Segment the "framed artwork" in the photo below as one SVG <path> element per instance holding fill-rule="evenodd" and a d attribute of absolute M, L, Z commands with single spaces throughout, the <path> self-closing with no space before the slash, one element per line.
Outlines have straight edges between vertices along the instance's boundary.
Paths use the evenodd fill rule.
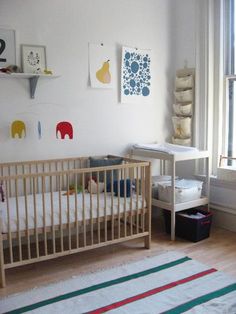
<path fill-rule="evenodd" d="M 24 73 L 31 73 L 38 74 L 43 73 L 46 68 L 47 68 L 46 57 L 46 48 L 45 46 L 35 45 L 21 45 L 22 61 L 22 69 Z"/>
<path fill-rule="evenodd" d="M 107 46 L 103 44 L 97 44 L 89 43 L 89 63 L 90 77 L 91 87 L 96 88 L 114 88 L 115 84 L 115 59 L 116 61 L 115 52 L 115 47 L 111 46 Z"/>
<path fill-rule="evenodd" d="M 152 101 L 152 82 L 151 59 L 151 50 L 123 47 L 122 52 L 121 77 L 121 103 L 148 103 Z"/>
<path fill-rule="evenodd" d="M 10 29 L 0 29 L 0 68 L 2 68 L 6 67 L 10 65 L 15 65 L 16 63 L 16 48 L 15 31 Z"/>

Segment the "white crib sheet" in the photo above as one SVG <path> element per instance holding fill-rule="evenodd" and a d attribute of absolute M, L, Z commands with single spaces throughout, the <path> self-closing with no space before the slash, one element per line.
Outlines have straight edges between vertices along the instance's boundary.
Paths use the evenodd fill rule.
<path fill-rule="evenodd" d="M 36 205 L 37 227 L 39 228 L 43 227 L 43 194 L 36 194 L 35 201 L 32 194 L 27 196 L 28 220 L 28 228 L 30 229 L 35 228 L 34 201 Z M 53 213 L 54 225 L 60 225 L 59 192 L 52 192 L 52 202 L 51 199 L 51 193 L 44 193 L 44 197 L 46 226 L 52 226 L 51 203 L 53 204 Z M 9 207 L 11 232 L 15 232 L 18 230 L 17 225 L 17 214 L 16 197 L 9 198 Z M 25 196 L 20 196 L 18 199 L 19 223 L 19 228 L 21 231 L 26 230 L 26 223 L 25 200 Z M 8 233 L 8 227 L 7 206 L 6 201 L 0 203 L 0 212 L 2 219 L 2 233 Z M 61 206 L 62 224 L 68 223 L 67 197 L 61 191 Z M 75 195 L 70 195 L 69 197 L 70 219 L 70 223 L 75 222 Z M 78 221 L 83 221 L 82 202 L 82 193 L 77 194 L 77 213 Z M 132 208 L 131 205 L 131 198 L 126 197 L 126 211 L 136 210 L 137 202 L 136 193 L 132 198 Z M 85 193 L 84 203 L 85 205 L 85 219 L 90 219 L 90 193 Z M 98 205 L 97 194 L 92 194 L 92 217 L 97 218 L 98 214 L 97 209 Z M 103 217 L 105 213 L 104 209 L 105 205 L 105 200 L 104 193 L 101 193 L 99 197 L 99 217 Z M 111 193 L 107 193 L 106 202 L 106 215 L 111 215 L 112 211 L 112 203 Z M 118 197 L 113 196 L 113 213 L 118 214 Z M 125 199 L 120 196 L 120 213 L 124 212 Z M 138 200 L 138 208 L 141 209 L 143 204 L 142 200 L 142 196 L 139 195 Z"/>

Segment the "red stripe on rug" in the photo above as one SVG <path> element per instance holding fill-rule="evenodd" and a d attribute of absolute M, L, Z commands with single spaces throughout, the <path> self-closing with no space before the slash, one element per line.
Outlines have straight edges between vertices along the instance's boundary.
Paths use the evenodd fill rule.
<path fill-rule="evenodd" d="M 213 268 L 193 275 L 176 281 L 170 283 L 160 287 L 152 289 L 143 293 L 136 295 L 120 301 L 114 303 L 88 312 L 90 314 L 97 314 L 104 313 L 108 311 L 125 305 L 142 299 L 153 295 L 169 289 L 174 287 L 191 281 L 207 275 L 217 271 L 217 270 Z"/>

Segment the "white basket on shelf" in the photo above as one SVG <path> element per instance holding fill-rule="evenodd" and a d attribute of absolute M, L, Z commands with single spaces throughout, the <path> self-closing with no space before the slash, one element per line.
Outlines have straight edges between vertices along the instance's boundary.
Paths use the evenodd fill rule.
<path fill-rule="evenodd" d="M 203 183 L 202 181 L 185 179 L 181 179 L 179 180 L 175 180 L 175 202 L 177 203 L 181 203 L 196 200 L 200 198 L 201 196 Z M 173 189 L 171 183 L 172 182 L 159 182 L 158 185 L 158 196 L 159 200 L 166 202 L 171 202 Z"/>

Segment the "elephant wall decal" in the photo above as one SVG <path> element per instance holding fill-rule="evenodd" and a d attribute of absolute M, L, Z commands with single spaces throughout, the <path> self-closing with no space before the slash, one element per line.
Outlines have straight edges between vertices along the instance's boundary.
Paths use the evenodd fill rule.
<path fill-rule="evenodd" d="M 73 128 L 70 122 L 64 121 L 60 122 L 59 122 L 56 127 L 56 137 L 59 138 L 58 134 L 60 131 L 61 137 L 61 139 L 65 139 L 65 136 L 68 135 L 69 137 L 69 139 L 73 139 Z"/>
<path fill-rule="evenodd" d="M 24 122 L 19 120 L 16 120 L 12 122 L 11 127 L 11 134 L 12 138 L 16 138 L 16 136 L 19 138 L 24 138 L 26 135 L 26 127 Z"/>

